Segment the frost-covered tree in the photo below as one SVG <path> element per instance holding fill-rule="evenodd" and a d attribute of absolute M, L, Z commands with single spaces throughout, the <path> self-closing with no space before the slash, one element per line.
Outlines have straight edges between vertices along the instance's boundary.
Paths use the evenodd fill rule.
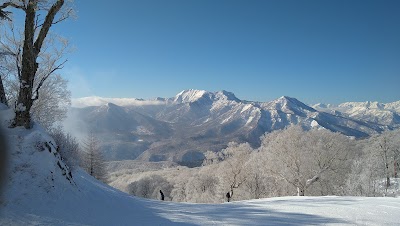
<path fill-rule="evenodd" d="M 247 199 L 256 199 L 268 197 L 275 197 L 281 195 L 281 187 L 278 179 L 265 170 L 264 162 L 261 154 L 257 152 L 253 152 L 251 157 L 246 165 L 247 165 L 247 178 L 242 189 L 243 197 Z"/>
<path fill-rule="evenodd" d="M 8 106 L 8 102 L 6 96 L 5 90 L 3 82 L 3 77 L 4 77 L 1 72 L 0 75 L 0 103 L 4 104 L 4 105 Z M 1 69 L 2 60 L 0 57 L 0 71 Z"/>
<path fill-rule="evenodd" d="M 65 132 L 61 127 L 56 127 L 58 128 L 54 128 L 50 131 L 50 135 L 52 136 L 56 143 L 58 147 L 57 149 L 66 164 L 72 169 L 73 169 L 81 164 L 80 157 L 80 153 L 79 142 L 70 134 Z"/>
<path fill-rule="evenodd" d="M 220 201 L 218 197 L 218 193 L 219 179 L 216 175 L 214 175 L 212 171 L 202 168 L 204 169 L 199 170 L 198 173 L 189 178 L 185 190 L 187 199 L 186 200 L 187 202 L 200 203 L 216 203 Z"/>
<path fill-rule="evenodd" d="M 27 128 L 31 128 L 31 115 L 30 111 L 35 100 L 39 98 L 39 91 L 46 79 L 57 70 L 61 69 L 65 61 L 60 63 L 55 63 L 48 72 L 38 80 L 38 74 L 40 74 L 40 66 L 43 60 L 38 56 L 42 50 L 44 42 L 52 25 L 64 20 L 69 17 L 72 10 L 65 7 L 65 0 L 7 0 L 0 7 L 2 16 L 8 16 L 6 9 L 10 8 L 21 11 L 25 14 L 25 19 L 23 37 L 23 48 L 18 50 L 21 54 L 21 64 L 17 67 L 19 87 L 18 96 L 15 111 L 15 117 L 11 126 L 13 127 L 20 126 Z M 35 81 L 37 81 L 37 87 L 34 86 Z"/>
<path fill-rule="evenodd" d="M 349 169 L 353 153 L 350 139 L 338 133 L 333 133 L 326 130 L 317 130 L 305 131 L 299 126 L 292 126 L 287 129 L 273 132 L 265 135 L 262 139 L 262 144 L 260 150 L 264 155 L 265 162 L 265 166 L 271 174 L 286 181 L 288 184 L 293 186 L 297 191 L 297 195 L 304 196 L 307 190 L 318 181 L 325 178 L 329 180 L 337 179 L 341 177 L 345 177 L 345 175 L 338 175 L 334 178 L 331 177 L 341 169 Z"/>
<path fill-rule="evenodd" d="M 34 82 L 34 90 L 38 92 L 38 98 L 34 101 L 30 111 L 32 118 L 47 129 L 50 130 L 55 123 L 63 120 L 66 116 L 67 109 L 70 104 L 70 92 L 67 87 L 67 81 L 53 70 L 69 49 L 69 45 L 67 40 L 54 34 L 48 34 L 43 44 L 43 50 L 39 53 L 40 65 L 38 68 Z M 0 67 L 0 74 L 3 78 L 6 95 L 10 106 L 16 108 L 20 86 L 19 78 L 22 59 L 21 50 L 23 46 L 23 33 L 18 31 L 12 23 L 8 23 L 7 29 L 3 29 L 2 34 L 2 39 L 0 39 L 0 48 L 8 53 L 3 59 L 2 67 Z"/>
<path fill-rule="evenodd" d="M 2 72 L 5 64 L 6 62 L 6 56 L 10 54 L 8 51 L 3 48 L 0 47 L 0 103 L 7 105 L 8 105 L 8 100 L 7 102 L 6 94 L 3 82 L 5 76 Z M 0 8 L 0 27 L 2 27 L 3 22 L 2 20 L 8 19 L 7 12 L 2 12 Z M 0 42 L 2 42 L 2 36 L 0 36 Z"/>
<path fill-rule="evenodd" d="M 253 149 L 251 147 L 248 143 L 238 144 L 234 142 L 229 143 L 227 148 L 213 155 L 209 153 L 206 155 L 206 159 L 204 161 L 205 164 L 214 164 L 218 163 L 218 173 L 226 193 L 229 192 L 231 199 L 236 198 L 234 191 L 239 188 L 243 185 L 247 178 L 247 173 L 246 169 L 248 160 Z"/>
<path fill-rule="evenodd" d="M 166 179 L 159 175 L 152 175 L 143 178 L 130 184 L 129 184 L 127 189 L 129 194 L 131 194 L 140 197 L 152 199 L 160 199 L 160 190 L 162 191 L 165 197 L 165 200 L 171 200 L 171 199 L 170 195 L 173 188 L 173 187 Z"/>
<path fill-rule="evenodd" d="M 40 94 L 38 99 L 34 103 L 31 109 L 33 119 L 45 128 L 49 130 L 56 124 L 61 122 L 65 119 L 67 115 L 68 109 L 71 103 L 71 93 L 68 89 L 67 84 L 67 80 L 60 76 L 61 75 L 56 74 L 56 75 L 49 77 L 43 84 L 39 92 Z"/>
<path fill-rule="evenodd" d="M 346 194 L 354 196 L 382 196 L 381 190 L 379 187 L 380 181 L 382 181 L 381 172 L 382 168 L 377 164 L 376 165 L 376 160 L 375 156 L 367 155 L 363 155 L 362 157 L 354 161 L 351 169 L 351 173 L 348 178 L 346 189 Z"/>
<path fill-rule="evenodd" d="M 93 133 L 90 133 L 86 139 L 83 143 L 82 162 L 83 166 L 82 166 L 89 174 L 97 179 L 102 181 L 106 181 L 107 179 L 107 174 L 105 168 L 105 163 L 101 151 L 99 147 L 99 142 Z"/>
<path fill-rule="evenodd" d="M 370 145 L 366 146 L 366 148 L 370 154 L 377 156 L 380 161 L 377 161 L 382 168 L 386 179 L 386 187 L 390 187 L 390 177 L 397 177 L 397 171 L 399 166 L 400 134 L 400 130 L 395 130 L 393 131 L 385 131 L 380 135 L 371 137 L 370 140 L 371 140 Z"/>
<path fill-rule="evenodd" d="M 350 177 L 347 183 L 347 187 L 349 195 L 368 196 L 377 196 L 388 195 L 387 191 L 391 184 L 391 177 L 396 177 L 399 165 L 400 135 L 400 130 L 393 131 L 387 131 L 381 134 L 375 135 L 367 139 L 360 141 L 360 144 L 362 152 L 360 156 L 353 164 Z"/>

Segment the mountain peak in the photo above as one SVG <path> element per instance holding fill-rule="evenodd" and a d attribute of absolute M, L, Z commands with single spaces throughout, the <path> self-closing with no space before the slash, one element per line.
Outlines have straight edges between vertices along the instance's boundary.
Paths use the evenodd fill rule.
<path fill-rule="evenodd" d="M 295 98 L 294 98 L 287 96 L 283 96 L 275 100 L 265 104 L 264 106 L 269 109 L 275 109 L 280 110 L 284 112 L 289 112 L 296 113 L 300 115 L 306 115 L 308 111 L 309 112 L 316 112 L 316 110 L 303 103 Z"/>
<path fill-rule="evenodd" d="M 189 90 L 184 90 L 177 94 L 174 98 L 174 102 L 183 103 L 189 103 L 198 101 L 201 99 L 205 98 L 209 100 L 224 100 L 240 102 L 240 99 L 237 98 L 234 94 L 234 93 L 224 90 L 219 91 L 215 92 L 211 92 L 203 90 L 187 89 Z"/>
<path fill-rule="evenodd" d="M 186 103 L 190 102 L 194 102 L 198 100 L 208 93 L 207 91 L 203 90 L 187 89 L 189 90 L 184 90 L 177 94 L 174 99 L 174 102 Z"/>
<path fill-rule="evenodd" d="M 294 98 L 287 96 L 281 96 L 281 97 L 275 100 L 274 102 L 284 104 L 297 105 L 299 105 L 304 104 L 298 100 L 295 98 Z"/>
<path fill-rule="evenodd" d="M 301 102 L 299 101 L 295 98 L 287 96 L 282 96 L 277 99 L 277 100 L 282 101 L 286 101 L 297 102 Z"/>
<path fill-rule="evenodd" d="M 119 106 L 113 103 L 110 102 L 105 105 L 110 108 L 114 108 L 119 107 Z"/>
<path fill-rule="evenodd" d="M 224 90 L 216 92 L 216 96 L 220 98 L 221 99 L 223 99 L 233 101 L 240 102 L 240 100 L 236 97 L 234 93 Z"/>
<path fill-rule="evenodd" d="M 123 108 L 120 106 L 113 103 L 109 103 L 111 102 L 107 103 L 106 103 L 100 106 L 96 111 L 99 112 L 124 112 Z"/>

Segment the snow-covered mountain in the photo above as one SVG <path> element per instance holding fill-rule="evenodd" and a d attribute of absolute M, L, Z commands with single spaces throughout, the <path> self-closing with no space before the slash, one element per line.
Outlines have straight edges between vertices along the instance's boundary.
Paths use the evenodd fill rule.
<path fill-rule="evenodd" d="M 400 126 L 400 101 L 390 103 L 386 103 L 372 102 L 369 101 L 365 102 L 348 102 L 337 105 L 333 105 L 319 104 L 312 106 L 316 109 L 320 111 L 328 112 L 332 114 L 344 116 L 364 121 L 369 122 L 385 125 L 396 128 Z"/>
<path fill-rule="evenodd" d="M 103 149 L 110 160 L 136 159 L 150 161 L 172 161 L 184 164 L 200 163 L 206 150 L 218 151 L 224 148 L 230 141 L 241 142 L 248 142 L 254 146 L 258 146 L 260 141 L 259 137 L 267 132 L 284 128 L 290 125 L 299 124 L 306 128 L 324 128 L 350 136 L 363 137 L 389 129 L 389 125 L 370 120 L 366 121 L 362 118 L 353 117 L 349 115 L 326 111 L 327 106 L 321 111 L 323 104 L 315 109 L 294 98 L 285 96 L 269 102 L 256 102 L 240 100 L 233 93 L 225 91 L 212 92 L 191 89 L 185 90 L 170 98 L 158 98 L 152 101 L 119 99 L 84 98 L 73 101 L 81 106 L 85 106 L 95 103 L 96 106 L 72 109 L 74 117 L 80 120 L 79 125 L 85 125 L 100 136 L 103 143 Z M 124 102 L 123 106 L 116 106 L 119 102 Z M 114 104 L 103 102 L 111 100 Z M 137 104 L 141 101 L 147 104 Z M 390 107 L 396 108 L 395 104 Z"/>

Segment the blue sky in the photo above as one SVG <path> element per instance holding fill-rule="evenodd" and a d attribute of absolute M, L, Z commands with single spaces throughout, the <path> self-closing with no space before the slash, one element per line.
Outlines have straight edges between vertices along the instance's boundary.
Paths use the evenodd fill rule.
<path fill-rule="evenodd" d="M 75 0 L 75 7 L 79 18 L 55 25 L 52 29 L 70 39 L 76 50 L 68 56 L 69 61 L 62 73 L 69 79 L 73 97 L 79 97 L 95 95 L 105 97 L 134 97 L 139 98 L 170 97 L 185 89 L 202 89 L 211 91 L 226 90 L 233 92 L 241 99 L 267 101 L 286 95 L 307 103 L 338 103 L 346 101 L 364 101 L 369 100 L 385 102 L 400 100 L 400 1 L 336 0 L 297 0 L 293 1 L 219 0 L 127 0 L 116 3 L 104 0 L 94 1 Z"/>

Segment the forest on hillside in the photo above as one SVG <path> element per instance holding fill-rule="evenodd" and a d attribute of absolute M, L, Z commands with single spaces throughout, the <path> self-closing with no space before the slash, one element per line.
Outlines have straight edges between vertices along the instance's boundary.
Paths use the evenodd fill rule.
<path fill-rule="evenodd" d="M 360 140 L 350 138 L 343 135 L 325 130 L 313 130 L 305 131 L 299 126 L 292 126 L 286 129 L 266 134 L 261 138 L 262 142 L 261 147 L 254 149 L 247 143 L 230 143 L 227 148 L 219 152 L 207 152 L 202 167 L 190 168 L 181 166 L 143 172 L 134 172 L 128 169 L 110 172 L 108 181 L 111 185 L 136 196 L 154 199 L 160 199 L 160 190 L 162 190 L 167 200 L 182 202 L 207 203 L 218 203 L 227 201 L 226 196 L 228 192 L 233 201 L 292 195 L 323 196 L 329 195 L 346 196 L 397 196 L 400 192 L 398 179 L 400 140 L 400 130 L 389 131 Z"/>

